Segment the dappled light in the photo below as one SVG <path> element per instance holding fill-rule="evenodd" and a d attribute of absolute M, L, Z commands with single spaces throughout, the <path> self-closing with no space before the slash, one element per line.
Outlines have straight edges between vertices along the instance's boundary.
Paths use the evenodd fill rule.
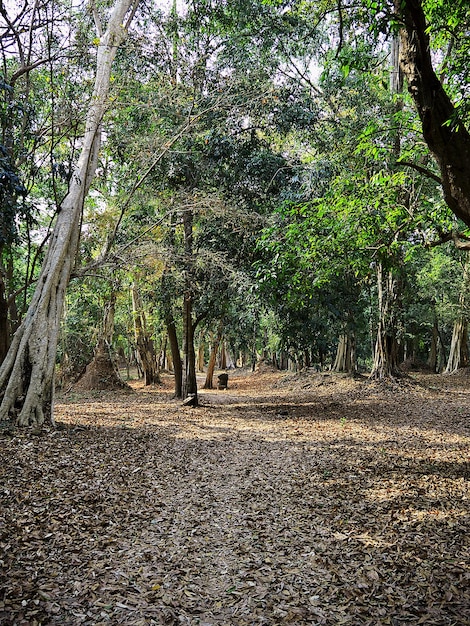
<path fill-rule="evenodd" d="M 187 408 L 171 398 L 171 380 L 164 375 L 162 385 L 149 388 L 133 382 L 134 394 L 96 392 L 62 395 L 57 404 L 58 431 L 44 430 L 32 438 L 21 431 L 2 439 L 2 554 L 5 595 L 0 605 L 1 623 L 33 624 L 270 624 L 467 624 L 470 617 L 468 554 L 468 453 L 470 441 L 465 401 L 459 392 L 447 388 L 445 405 L 439 392 L 419 383 L 378 393 L 376 384 L 335 377 L 325 386 L 313 375 L 297 376 L 275 373 L 234 376 L 230 390 L 204 392 L 200 408 Z"/>

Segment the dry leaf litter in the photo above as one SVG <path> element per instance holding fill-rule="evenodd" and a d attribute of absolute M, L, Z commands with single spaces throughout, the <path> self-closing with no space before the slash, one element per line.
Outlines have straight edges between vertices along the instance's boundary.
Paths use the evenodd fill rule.
<path fill-rule="evenodd" d="M 416 375 L 409 383 L 379 385 L 344 377 L 308 372 L 296 375 L 268 372 L 230 375 L 229 390 L 201 392 L 201 408 L 185 408 L 171 397 L 171 377 L 164 376 L 164 385 L 148 389 L 134 381 L 135 393 L 107 392 L 71 393 L 60 398 L 56 408 L 57 430 L 0 432 L 0 625 L 134 625 L 242 626 L 257 625 L 470 625 L 469 492 L 470 391 L 468 375 L 452 377 Z"/>

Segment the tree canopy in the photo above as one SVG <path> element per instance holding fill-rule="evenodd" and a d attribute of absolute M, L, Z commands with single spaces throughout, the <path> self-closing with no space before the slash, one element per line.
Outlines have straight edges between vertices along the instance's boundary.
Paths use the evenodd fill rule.
<path fill-rule="evenodd" d="M 72 375 L 79 375 L 106 327 L 104 313 L 112 297 L 115 331 L 107 339 L 110 357 L 132 360 L 139 336 L 153 355 L 154 368 L 175 366 L 176 394 L 195 394 L 196 340 L 203 363 L 209 358 L 210 339 L 221 328 L 234 358 L 245 364 L 264 358 L 280 366 L 370 369 L 378 376 L 399 375 L 399 363 L 414 358 L 427 362 L 439 335 L 443 353 L 451 350 L 452 325 L 466 316 L 465 259 L 470 221 L 470 173 L 468 37 L 469 10 L 466 2 L 397 2 L 199 1 L 162 5 L 124 2 L 69 6 L 53 0 L 31 6 L 13 2 L 1 6 L 1 93 L 0 200 L 2 205 L 0 310 L 2 418 L 27 425 L 51 419 L 53 369 L 60 364 Z M 30 362 L 27 332 L 51 335 L 43 362 Z M 44 290 L 69 288 L 60 337 L 61 299 L 52 306 Z M 350 359 L 341 365 L 337 350 L 347 342 Z M 48 302 L 40 322 L 37 302 Z M 55 275 L 61 287 L 45 287 Z M 86 360 L 76 347 L 86 344 Z M 431 289 L 426 275 L 437 277 Z M 420 297 L 430 303 L 425 312 Z"/>

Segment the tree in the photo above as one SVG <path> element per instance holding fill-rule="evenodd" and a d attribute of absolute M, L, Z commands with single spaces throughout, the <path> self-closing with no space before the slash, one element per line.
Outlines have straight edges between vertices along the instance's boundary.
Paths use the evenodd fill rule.
<path fill-rule="evenodd" d="M 138 4 L 129 0 L 118 0 L 111 11 L 106 29 L 103 33 L 97 14 L 96 19 L 99 39 L 93 95 L 86 119 L 82 148 L 70 182 L 69 190 L 62 202 L 34 294 L 24 321 L 16 332 L 7 355 L 0 369 L 0 420 L 14 420 L 19 426 L 53 424 L 54 373 L 59 329 L 65 292 L 75 260 L 79 241 L 81 217 L 84 203 L 96 169 L 103 117 L 106 111 L 112 64 L 118 48 L 124 38 Z"/>
<path fill-rule="evenodd" d="M 147 329 L 147 323 L 137 283 L 135 280 L 131 288 L 132 296 L 132 300 L 135 338 L 138 362 L 143 372 L 144 378 L 144 383 L 146 386 L 160 382 L 158 364 L 153 341 Z"/>
<path fill-rule="evenodd" d="M 470 262 L 467 257 L 463 270 L 462 285 L 460 289 L 459 299 L 458 316 L 454 322 L 450 349 L 445 373 L 452 373 L 460 368 L 467 367 L 470 362 L 469 358 L 468 339 L 468 313 L 466 303 L 468 296 Z"/>
<path fill-rule="evenodd" d="M 14 166 L 6 149 L 0 144 L 0 204 L 1 208 L 0 225 L 0 364 L 7 353 L 10 341 L 9 305 L 8 282 L 6 277 L 8 273 L 3 262 L 4 253 L 14 242 L 17 233 L 16 222 L 21 213 L 19 198 L 26 196 L 26 190 Z"/>
<path fill-rule="evenodd" d="M 220 322 L 216 332 L 213 336 L 212 344 L 210 354 L 205 380 L 203 388 L 206 389 L 213 389 L 213 378 L 216 362 L 218 349 L 222 339 L 223 333 L 223 322 Z"/>
<path fill-rule="evenodd" d="M 409 92 L 414 102 L 422 124 L 423 136 L 439 167 L 444 198 L 452 211 L 470 227 L 470 134 L 461 119 L 456 108 L 433 67 L 429 32 L 431 27 L 426 20 L 422 0 L 395 0 L 396 17 L 400 26 L 401 49 L 400 56 L 400 65 L 407 80 Z M 456 19 L 464 25 L 469 16 L 470 10 L 465 3 L 457 3 L 452 7 L 445 1 L 444 6 L 447 12 L 449 25 Z"/>

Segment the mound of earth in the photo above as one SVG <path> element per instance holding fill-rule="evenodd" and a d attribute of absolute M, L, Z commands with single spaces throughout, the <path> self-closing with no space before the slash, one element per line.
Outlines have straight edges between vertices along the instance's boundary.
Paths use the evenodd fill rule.
<path fill-rule="evenodd" d="M 97 347 L 94 358 L 87 367 L 84 373 L 73 387 L 74 389 L 83 391 L 88 390 L 123 390 L 132 391 L 131 387 L 125 382 L 120 377 L 116 367 L 111 359 L 107 346 L 104 342 L 100 342 Z"/>

